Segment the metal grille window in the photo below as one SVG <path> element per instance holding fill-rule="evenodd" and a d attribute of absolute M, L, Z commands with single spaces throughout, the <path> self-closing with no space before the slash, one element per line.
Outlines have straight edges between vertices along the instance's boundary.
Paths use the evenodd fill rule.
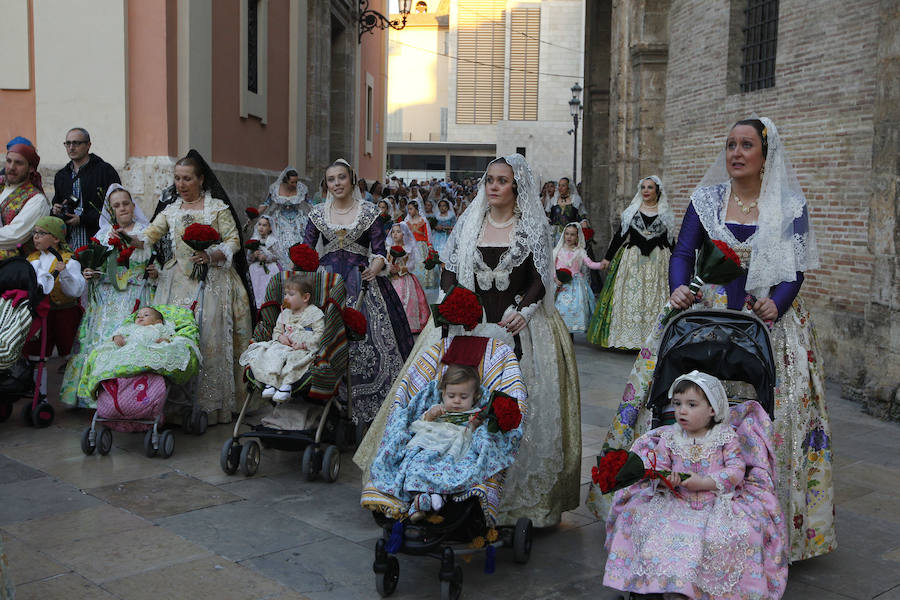
<path fill-rule="evenodd" d="M 509 120 L 537 120 L 539 54 L 540 48 L 540 7 L 536 8 L 512 8 L 510 15 L 510 62 L 509 85 Z"/>
<path fill-rule="evenodd" d="M 778 0 L 748 0 L 745 11 L 745 24 L 743 28 L 744 42 L 742 49 L 741 76 L 740 89 L 742 93 L 775 86 L 775 65 L 777 42 L 778 14 Z"/>
<path fill-rule="evenodd" d="M 258 93 L 258 0 L 248 0 L 247 27 L 247 90 L 253 93 Z"/>
<path fill-rule="evenodd" d="M 458 5 L 456 122 L 460 124 L 492 124 L 503 118 L 504 97 L 505 37 L 506 32 L 505 13 L 505 0 L 459 0 Z"/>

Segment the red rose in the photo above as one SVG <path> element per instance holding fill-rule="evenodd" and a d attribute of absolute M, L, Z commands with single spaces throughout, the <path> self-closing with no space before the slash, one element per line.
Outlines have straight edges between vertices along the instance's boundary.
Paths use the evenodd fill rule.
<path fill-rule="evenodd" d="M 400 245 L 394 245 L 389 249 L 390 254 L 395 258 L 399 258 L 404 256 L 407 254 L 404 247 Z"/>
<path fill-rule="evenodd" d="M 365 337 L 367 330 L 367 322 L 366 318 L 361 312 L 349 307 L 344 307 L 341 312 L 348 336 L 352 340 L 360 340 Z"/>
<path fill-rule="evenodd" d="M 182 238 L 186 243 L 193 242 L 215 242 L 220 240 L 220 236 L 217 230 L 211 226 L 199 223 L 193 223 L 186 228 L 182 237 Z"/>
<path fill-rule="evenodd" d="M 109 246 L 121 251 L 125 249 L 125 245 L 123 241 L 119 238 L 115 236 L 110 236 L 107 242 Z"/>
<path fill-rule="evenodd" d="M 96 238 L 95 237 L 91 237 L 89 241 L 93 243 L 98 245 L 102 245 L 100 241 Z"/>
<path fill-rule="evenodd" d="M 297 269 L 301 271 L 313 272 L 317 270 L 319 266 L 319 256 L 317 252 L 307 244 L 296 244 L 289 249 L 289 257 Z"/>
<path fill-rule="evenodd" d="M 121 250 L 117 258 L 117 264 L 121 266 L 129 266 L 130 258 L 136 248 L 132 246 L 133 247 L 128 247 Z"/>
<path fill-rule="evenodd" d="M 249 217 L 247 218 L 253 219 L 258 217 L 260 213 L 258 209 L 254 207 L 249 207 L 245 209 L 245 214 Z"/>
<path fill-rule="evenodd" d="M 717 240 L 712 240 L 714 244 L 723 254 L 725 258 L 740 266 L 741 262 L 739 257 L 736 253 L 728 244 L 723 241 Z"/>
<path fill-rule="evenodd" d="M 483 308 L 476 294 L 470 290 L 458 286 L 453 288 L 443 302 L 437 306 L 437 311 L 446 323 L 452 325 L 461 325 L 468 331 L 474 329 L 482 318 Z"/>
<path fill-rule="evenodd" d="M 498 425 L 501 430 L 506 432 L 516 428 L 520 425 L 522 419 L 522 415 L 519 409 L 518 404 L 513 398 L 505 396 L 497 396 L 494 400 L 492 406 L 497 419 Z"/>
<path fill-rule="evenodd" d="M 77 259 L 77 255 L 88 249 L 88 245 L 84 245 L 77 248 L 74 252 L 76 256 L 76 261 Z"/>
<path fill-rule="evenodd" d="M 593 228 L 587 227 L 583 227 L 582 230 L 586 241 L 589 241 L 593 239 L 594 233 L 595 233 Z"/>
<path fill-rule="evenodd" d="M 564 268 L 556 269 L 556 278 L 561 282 L 565 284 L 571 282 L 573 277 L 572 270 Z"/>
<path fill-rule="evenodd" d="M 261 245 L 260 241 L 255 239 L 249 239 L 245 244 L 245 249 L 251 251 L 255 251 L 259 249 Z"/>

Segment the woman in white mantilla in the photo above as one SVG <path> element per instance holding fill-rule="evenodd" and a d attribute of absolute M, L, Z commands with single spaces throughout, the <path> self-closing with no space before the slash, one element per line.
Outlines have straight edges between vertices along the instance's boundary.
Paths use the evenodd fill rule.
<path fill-rule="evenodd" d="M 298 171 L 289 165 L 280 174 L 275 182 L 271 184 L 266 198 L 260 207 L 260 212 L 263 212 L 273 220 L 272 228 L 278 250 L 277 262 L 281 265 L 291 265 L 289 250 L 291 246 L 302 242 L 308 219 L 312 206 L 307 199 L 308 189 L 299 179 Z"/>
<path fill-rule="evenodd" d="M 587 332 L 587 341 L 605 348 L 636 349 L 641 347 L 656 321 L 656 317 L 668 298 L 667 274 L 675 230 L 674 213 L 669 205 L 664 186 L 659 177 L 653 175 L 640 181 L 634 198 L 622 214 L 620 227 L 612 239 L 604 259 L 600 264 L 602 269 L 609 269 Z"/>
<path fill-rule="evenodd" d="M 477 292 L 484 306 L 486 322 L 476 328 L 472 334 L 497 338 L 515 348 L 530 400 L 523 441 L 516 463 L 507 471 L 501 503 L 500 524 L 510 524 L 523 515 L 530 518 L 541 528 L 559 523 L 562 512 L 578 507 L 581 452 L 580 399 L 574 350 L 568 331 L 553 302 L 556 286 L 551 250 L 550 232 L 532 173 L 523 156 L 515 154 L 493 160 L 480 182 L 477 195 L 452 232 L 441 254 L 445 267 L 440 285 L 445 293 L 457 284 Z M 366 471 L 373 459 L 384 430 L 389 402 L 377 417 L 353 460 Z M 411 359 L 441 339 L 441 330 L 431 321 L 419 337 Z"/>

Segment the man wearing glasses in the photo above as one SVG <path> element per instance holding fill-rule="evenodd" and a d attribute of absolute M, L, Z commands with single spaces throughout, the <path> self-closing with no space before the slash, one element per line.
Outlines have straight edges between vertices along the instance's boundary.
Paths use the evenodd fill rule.
<path fill-rule="evenodd" d="M 3 183 L 0 183 L 0 260 L 19 254 L 18 245 L 30 246 L 33 228 L 39 218 L 47 215 L 50 211 L 50 205 L 43 193 L 40 176 L 37 170 L 40 158 L 32 145 L 23 143 L 12 143 L 8 147 L 5 159 L 5 175 Z"/>
<path fill-rule="evenodd" d="M 79 127 L 68 130 L 64 144 L 70 162 L 56 173 L 54 180 L 54 193 L 52 214 L 63 219 L 67 226 L 67 242 L 72 249 L 87 244 L 89 238 L 95 235 L 99 228 L 99 220 L 107 189 L 113 183 L 120 183 L 120 177 L 115 169 L 95 154 L 90 153 L 91 144 L 90 135 L 86 129 Z"/>

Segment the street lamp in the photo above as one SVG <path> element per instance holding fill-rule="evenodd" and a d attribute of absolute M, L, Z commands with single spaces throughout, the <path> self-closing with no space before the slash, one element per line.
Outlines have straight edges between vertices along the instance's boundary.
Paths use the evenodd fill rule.
<path fill-rule="evenodd" d="M 573 150 L 573 173 L 572 186 L 577 186 L 577 150 L 578 126 L 580 113 L 583 108 L 579 97 L 583 89 L 576 81 L 574 86 L 570 89 L 572 96 L 568 103 L 570 108 L 570 113 L 573 118 L 574 147 Z"/>
<path fill-rule="evenodd" d="M 360 12 L 359 21 L 359 43 L 364 33 L 368 32 L 373 33 L 375 28 L 383 29 L 392 28 L 396 30 L 401 30 L 405 27 L 407 18 L 411 9 L 412 0 L 399 0 L 399 11 L 402 17 L 400 21 L 396 20 L 392 20 L 377 11 L 369 9 L 369 0 L 359 0 L 359 8 Z"/>

